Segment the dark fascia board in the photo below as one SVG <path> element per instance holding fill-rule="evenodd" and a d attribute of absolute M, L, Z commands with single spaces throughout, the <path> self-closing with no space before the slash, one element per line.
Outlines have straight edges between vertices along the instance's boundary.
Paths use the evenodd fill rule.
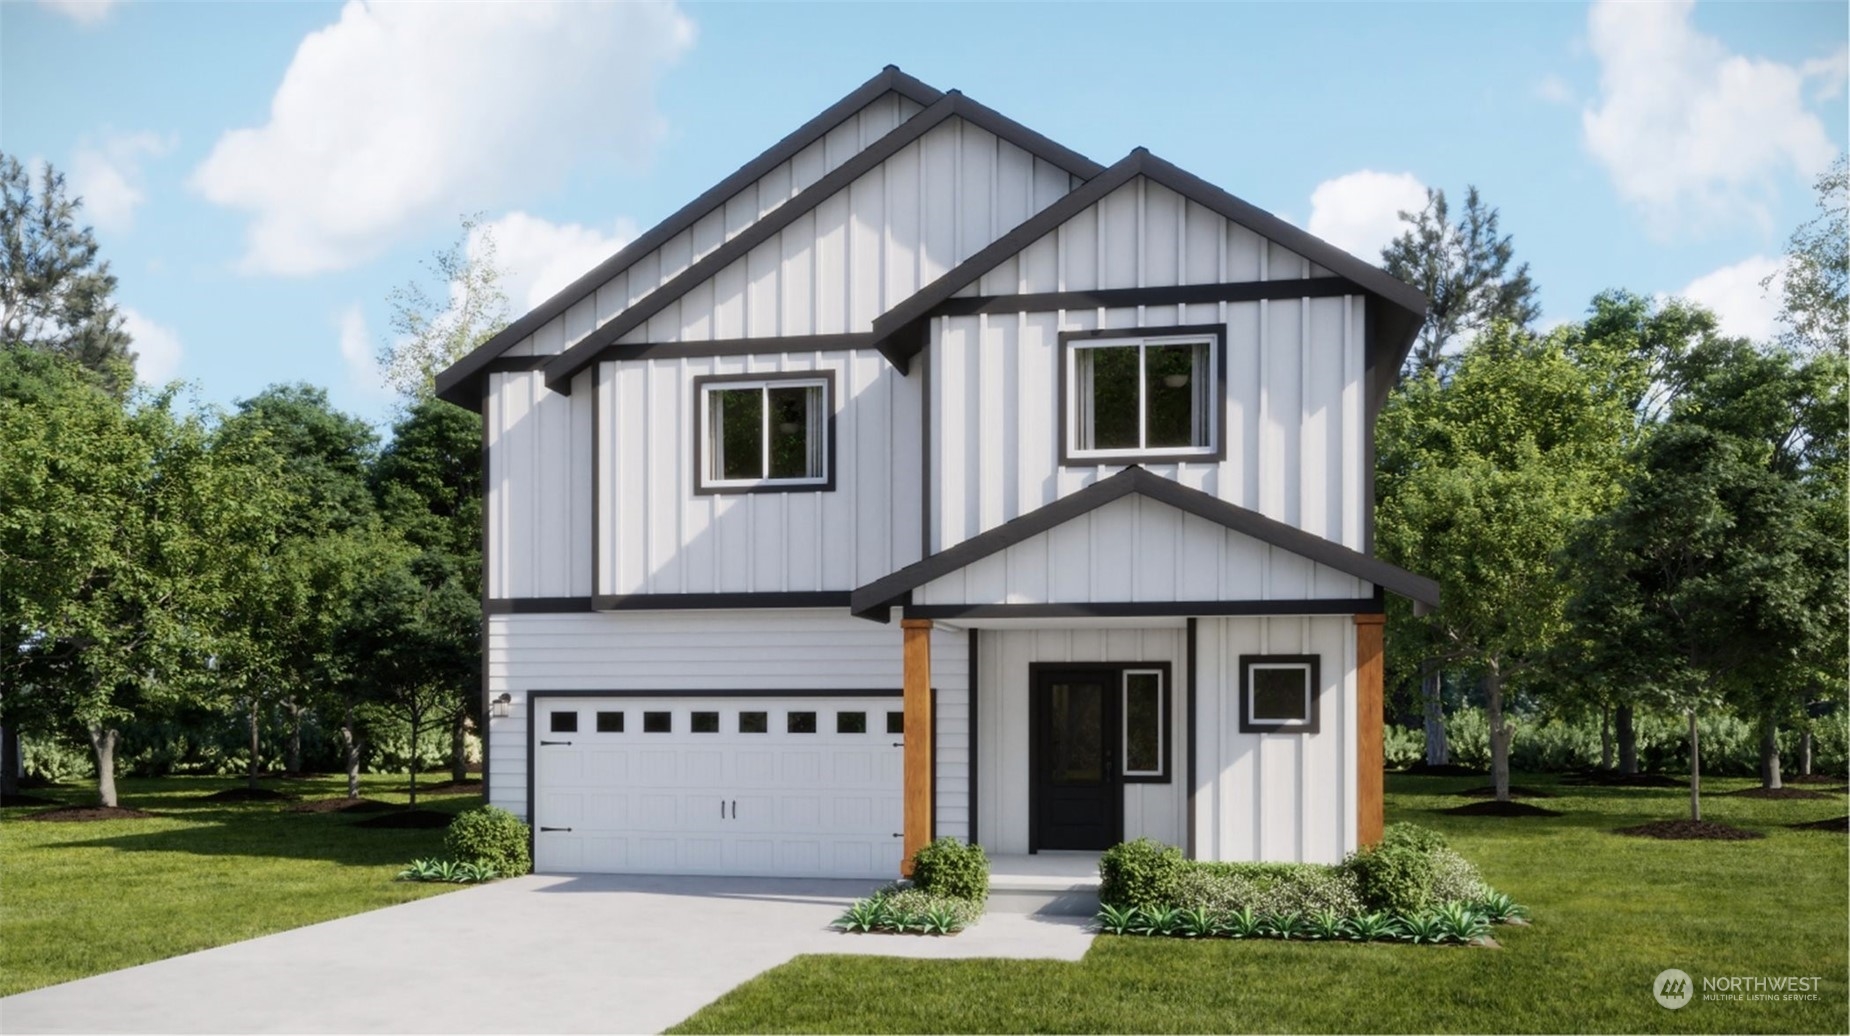
<path fill-rule="evenodd" d="M 845 591 L 795 591 L 787 592 L 684 593 L 649 593 L 622 595 L 597 595 L 592 600 L 593 610 L 602 611 L 815 608 L 838 608 L 849 604 L 850 594 Z"/>
<path fill-rule="evenodd" d="M 437 396 L 455 404 L 473 408 L 480 405 L 479 392 L 470 392 L 469 383 L 477 380 L 489 362 L 638 261 L 724 204 L 727 200 L 815 142 L 886 93 L 896 93 L 926 107 L 940 100 L 943 93 L 891 65 L 629 244 L 528 313 L 519 318 L 436 377 Z"/>
<path fill-rule="evenodd" d="M 919 292 L 891 308 L 874 322 L 875 337 L 882 352 L 902 370 L 911 354 L 924 346 L 924 336 L 901 333 L 951 299 L 957 292 L 1139 175 L 1144 177 L 1302 256 L 1410 315 L 1415 330 L 1425 314 L 1428 304 L 1422 293 L 1384 271 L 1140 148 L 1026 221 Z M 1405 345 L 1412 345 L 1410 330 Z"/>
<path fill-rule="evenodd" d="M 957 117 L 985 129 L 1080 178 L 1097 174 L 1101 166 L 1056 144 L 953 90 L 751 225 L 650 294 L 642 298 L 560 354 L 543 368 L 549 389 L 569 394 L 571 377 L 596 360 L 597 356 L 671 303 L 707 281 L 800 218 L 840 192 L 940 124 Z"/>
<path fill-rule="evenodd" d="M 1371 597 L 1347 599 L 1325 598 L 1282 600 L 1185 601 L 1165 602 L 1107 602 L 946 605 L 907 605 L 902 610 L 903 617 L 952 621 L 983 619 L 1029 618 L 1141 618 L 1172 617 L 1342 615 L 1381 613 L 1380 601 Z"/>
<path fill-rule="evenodd" d="M 1435 581 L 1155 474 L 1135 465 L 1121 472 L 854 590 L 849 609 L 858 616 L 877 619 L 911 590 L 1134 492 L 1372 583 L 1434 609 L 1439 605 L 1439 586 Z"/>

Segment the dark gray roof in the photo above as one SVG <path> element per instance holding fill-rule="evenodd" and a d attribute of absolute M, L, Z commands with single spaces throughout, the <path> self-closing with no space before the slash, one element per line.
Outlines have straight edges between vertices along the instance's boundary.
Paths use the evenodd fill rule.
<path fill-rule="evenodd" d="M 850 610 L 863 617 L 879 617 L 914 589 L 1134 492 L 1369 582 L 1428 607 L 1438 607 L 1441 589 L 1435 581 L 1135 466 L 1131 467 L 854 590 Z"/>

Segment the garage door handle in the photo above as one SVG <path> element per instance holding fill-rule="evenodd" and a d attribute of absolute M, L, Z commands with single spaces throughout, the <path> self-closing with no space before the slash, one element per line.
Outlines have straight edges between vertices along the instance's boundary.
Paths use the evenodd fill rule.
<path fill-rule="evenodd" d="M 543 833 L 548 832 L 570 832 L 574 829 L 570 827 L 550 827 L 542 826 L 538 830 Z"/>
<path fill-rule="evenodd" d="M 903 741 L 901 742 L 895 742 L 891 743 L 891 747 L 903 747 L 904 743 Z"/>
<path fill-rule="evenodd" d="M 542 746 L 569 746 L 574 742 L 568 741 L 553 741 L 543 740 L 538 743 Z"/>

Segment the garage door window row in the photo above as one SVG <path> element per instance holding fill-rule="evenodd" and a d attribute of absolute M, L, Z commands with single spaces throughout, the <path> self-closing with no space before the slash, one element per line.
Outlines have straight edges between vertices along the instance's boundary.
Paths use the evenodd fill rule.
<path fill-rule="evenodd" d="M 834 731 L 838 734 L 865 734 L 870 732 L 868 713 L 863 710 L 841 710 L 834 713 Z M 792 734 L 813 734 L 819 731 L 819 712 L 811 710 L 790 710 L 785 713 L 785 732 Z M 766 711 L 742 711 L 737 714 L 737 732 L 743 734 L 765 734 L 770 732 L 770 714 Z M 719 733 L 722 728 L 718 711 L 695 711 L 690 714 L 689 727 L 692 734 Z M 595 730 L 599 733 L 625 733 L 625 712 L 620 710 L 600 710 L 595 713 Z M 549 729 L 551 733 L 576 733 L 579 729 L 579 712 L 571 710 L 554 710 L 549 712 Z M 673 712 L 648 710 L 643 712 L 643 733 L 673 733 Z M 885 721 L 885 733 L 891 735 L 904 734 L 903 711 L 887 711 Z"/>

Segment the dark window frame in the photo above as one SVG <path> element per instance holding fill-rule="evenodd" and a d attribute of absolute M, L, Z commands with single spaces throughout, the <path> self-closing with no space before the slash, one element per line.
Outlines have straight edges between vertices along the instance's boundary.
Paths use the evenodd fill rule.
<path fill-rule="evenodd" d="M 810 371 L 795 371 L 699 375 L 693 378 L 691 407 L 693 491 L 695 496 L 777 492 L 833 492 L 836 488 L 836 421 L 838 405 L 836 372 L 829 367 Z M 711 484 L 706 466 L 706 441 L 709 429 L 705 409 L 706 392 L 710 389 L 723 389 L 729 386 L 746 386 L 781 381 L 822 382 L 825 441 L 823 451 L 824 478 L 819 480 L 764 479 L 750 484 Z"/>
<path fill-rule="evenodd" d="M 1172 690 L 1168 665 L 1152 664 L 1144 665 L 1127 665 L 1118 674 L 1120 757 L 1119 765 L 1120 779 L 1127 783 L 1171 783 L 1173 779 L 1171 763 L 1174 737 L 1171 729 L 1174 719 L 1171 709 Z M 1158 746 L 1157 750 L 1158 768 L 1155 772 L 1130 772 L 1129 685 L 1129 676 L 1134 673 L 1154 673 L 1158 679 Z"/>
<path fill-rule="evenodd" d="M 1227 418 L 1229 406 L 1227 388 L 1227 330 L 1225 324 L 1207 324 L 1121 328 L 1060 332 L 1056 379 L 1059 463 L 1063 467 L 1092 467 L 1160 463 L 1218 463 L 1227 459 Z M 1161 448 L 1133 453 L 1127 452 L 1101 456 L 1095 452 L 1077 453 L 1074 449 L 1070 367 L 1074 353 L 1072 343 L 1119 339 L 1140 340 L 1170 337 L 1210 338 L 1209 353 L 1213 367 L 1214 401 L 1209 407 L 1210 449 L 1180 452 Z"/>
<path fill-rule="evenodd" d="M 1123 784 L 1166 784 L 1175 782 L 1173 760 L 1178 739 L 1174 734 L 1172 726 L 1176 718 L 1173 709 L 1174 664 L 1168 661 L 1056 662 L 1029 662 L 1031 686 L 1039 671 L 1046 670 L 1065 672 L 1108 672 L 1116 674 L 1116 706 L 1118 710 L 1118 743 L 1112 747 L 1118 757 L 1116 765 L 1116 780 Z M 1122 714 L 1125 694 L 1125 676 L 1126 672 L 1157 672 L 1160 678 L 1161 745 L 1159 751 L 1161 774 L 1129 774 L 1125 772 L 1127 763 L 1125 718 Z"/>
<path fill-rule="evenodd" d="M 1321 654 L 1278 654 L 1244 655 L 1238 657 L 1239 683 L 1237 701 L 1239 712 L 1239 729 L 1241 733 L 1280 734 L 1315 734 L 1320 732 L 1322 708 Z M 1306 668 L 1308 681 L 1308 717 L 1303 723 L 1251 719 L 1252 691 L 1252 671 L 1257 666 L 1289 666 Z"/>

